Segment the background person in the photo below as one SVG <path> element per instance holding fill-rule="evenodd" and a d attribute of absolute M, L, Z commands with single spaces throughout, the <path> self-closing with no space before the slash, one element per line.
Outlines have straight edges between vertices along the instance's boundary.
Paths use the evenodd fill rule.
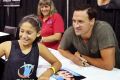
<path fill-rule="evenodd" d="M 115 67 L 120 68 L 120 51 L 119 49 L 117 40 L 114 32 L 111 26 L 107 22 L 96 20 L 96 14 L 97 14 L 96 10 L 92 7 L 88 5 L 82 5 L 80 6 L 76 6 L 76 7 L 73 14 L 72 21 L 72 27 L 69 27 L 65 32 L 63 36 L 58 50 L 62 53 L 61 54 L 71 60 L 78 65 L 84 65 L 85 61 L 86 62 L 94 66 L 104 69 L 108 70 L 112 70 Z M 76 49 L 77 50 L 74 55 L 68 50 L 71 45 L 73 45 Z M 84 60 L 82 59 L 80 58 L 84 58 Z"/>
<path fill-rule="evenodd" d="M 106 9 L 120 9 L 120 0 L 97 0 L 97 3 L 99 7 Z"/>
<path fill-rule="evenodd" d="M 64 31 L 64 24 L 63 20 L 61 16 L 57 11 L 52 0 L 39 0 L 38 7 L 38 15 L 41 22 L 42 20 L 42 27 L 40 31 L 40 35 L 42 38 L 41 37 L 41 42 L 45 45 L 50 48 L 57 49 L 62 36 L 62 34 Z"/>
<path fill-rule="evenodd" d="M 4 42 L 0 44 L 0 57 L 4 56 L 8 59 L 6 63 L 5 68 L 3 80 L 9 80 L 26 79 L 34 79 L 36 80 L 36 72 L 38 64 L 38 61 L 39 55 L 41 56 L 50 63 L 52 67 L 50 68 L 41 75 L 38 79 L 39 80 L 48 80 L 52 74 L 59 70 L 61 66 L 61 64 L 50 52 L 43 44 L 39 43 L 38 44 L 35 40 L 38 34 L 39 28 L 40 30 L 41 25 L 38 19 L 37 18 L 39 17 L 32 15 L 28 15 L 21 20 L 19 24 L 20 29 L 19 34 L 19 40 L 9 41 Z"/>

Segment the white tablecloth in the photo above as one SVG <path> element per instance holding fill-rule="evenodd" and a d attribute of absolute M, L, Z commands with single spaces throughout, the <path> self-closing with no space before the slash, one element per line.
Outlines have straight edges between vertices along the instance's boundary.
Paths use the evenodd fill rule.
<path fill-rule="evenodd" d="M 86 77 L 86 78 L 82 80 L 120 80 L 120 69 L 115 68 L 111 71 L 109 71 L 102 69 L 92 66 L 86 67 L 82 67 L 78 66 L 71 61 L 61 55 L 58 51 L 52 49 L 48 49 L 52 52 L 52 54 L 58 58 L 62 64 L 62 68 L 67 68 L 71 70 L 71 71 L 75 71 L 77 73 L 82 75 Z M 39 61 L 38 66 L 39 67 L 37 71 L 37 76 L 41 75 L 46 69 L 50 67 L 50 64 L 41 57 L 39 57 Z M 50 79 L 53 80 L 55 79 Z"/>
<path fill-rule="evenodd" d="M 0 36 L 4 36 L 9 35 L 8 33 L 0 32 Z"/>

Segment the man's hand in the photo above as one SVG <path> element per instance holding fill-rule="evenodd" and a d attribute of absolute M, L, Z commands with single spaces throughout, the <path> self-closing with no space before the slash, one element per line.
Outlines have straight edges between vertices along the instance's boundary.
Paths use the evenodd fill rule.
<path fill-rule="evenodd" d="M 78 51 L 77 52 L 76 51 L 74 55 L 78 58 L 79 58 L 80 62 L 81 60 L 81 65 L 85 67 L 90 65 L 88 64 L 86 59 L 84 59 Z"/>
<path fill-rule="evenodd" d="M 72 60 L 74 63 L 80 66 L 82 66 L 82 62 L 81 62 L 80 58 L 76 57 L 75 55 Z"/>

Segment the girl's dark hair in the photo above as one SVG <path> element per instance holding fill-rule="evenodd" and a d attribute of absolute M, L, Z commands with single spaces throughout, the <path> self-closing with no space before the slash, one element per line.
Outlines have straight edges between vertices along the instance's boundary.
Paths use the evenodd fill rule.
<path fill-rule="evenodd" d="M 95 7 L 88 4 L 85 4 L 81 5 L 76 5 L 74 11 L 83 10 L 87 10 L 87 14 L 88 14 L 90 20 L 97 17 L 97 11 Z"/>
<path fill-rule="evenodd" d="M 37 32 L 39 32 L 41 27 L 41 23 L 38 17 L 39 16 L 37 16 L 33 14 L 29 15 L 28 15 L 24 17 L 23 17 L 19 24 L 19 28 L 24 22 L 28 22 L 34 26 L 32 27 L 35 27 Z"/>

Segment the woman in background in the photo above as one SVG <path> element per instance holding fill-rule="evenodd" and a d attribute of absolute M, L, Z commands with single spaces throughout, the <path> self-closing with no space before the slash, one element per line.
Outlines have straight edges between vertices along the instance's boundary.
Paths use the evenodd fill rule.
<path fill-rule="evenodd" d="M 41 25 L 37 16 L 33 15 L 28 15 L 21 20 L 19 24 L 20 29 L 19 34 L 19 40 L 9 41 L 4 42 L 0 44 L 0 57 L 4 56 L 8 59 L 5 66 L 4 75 L 2 80 L 20 80 L 25 79 L 36 80 L 36 72 L 38 64 L 38 61 L 39 55 L 41 56 L 50 63 L 51 63 L 51 68 L 47 69 L 39 78 L 38 76 L 38 80 L 48 80 L 52 74 L 59 70 L 61 66 L 61 64 L 51 53 L 43 44 L 37 42 L 36 40 L 39 30 L 41 26 Z"/>
<path fill-rule="evenodd" d="M 63 20 L 61 16 L 57 11 L 52 0 L 40 0 L 38 4 L 38 15 L 41 22 L 42 20 L 42 27 L 40 31 L 41 41 L 42 43 L 48 47 L 53 49 L 57 49 L 63 33 L 64 33 L 64 24 Z"/>

